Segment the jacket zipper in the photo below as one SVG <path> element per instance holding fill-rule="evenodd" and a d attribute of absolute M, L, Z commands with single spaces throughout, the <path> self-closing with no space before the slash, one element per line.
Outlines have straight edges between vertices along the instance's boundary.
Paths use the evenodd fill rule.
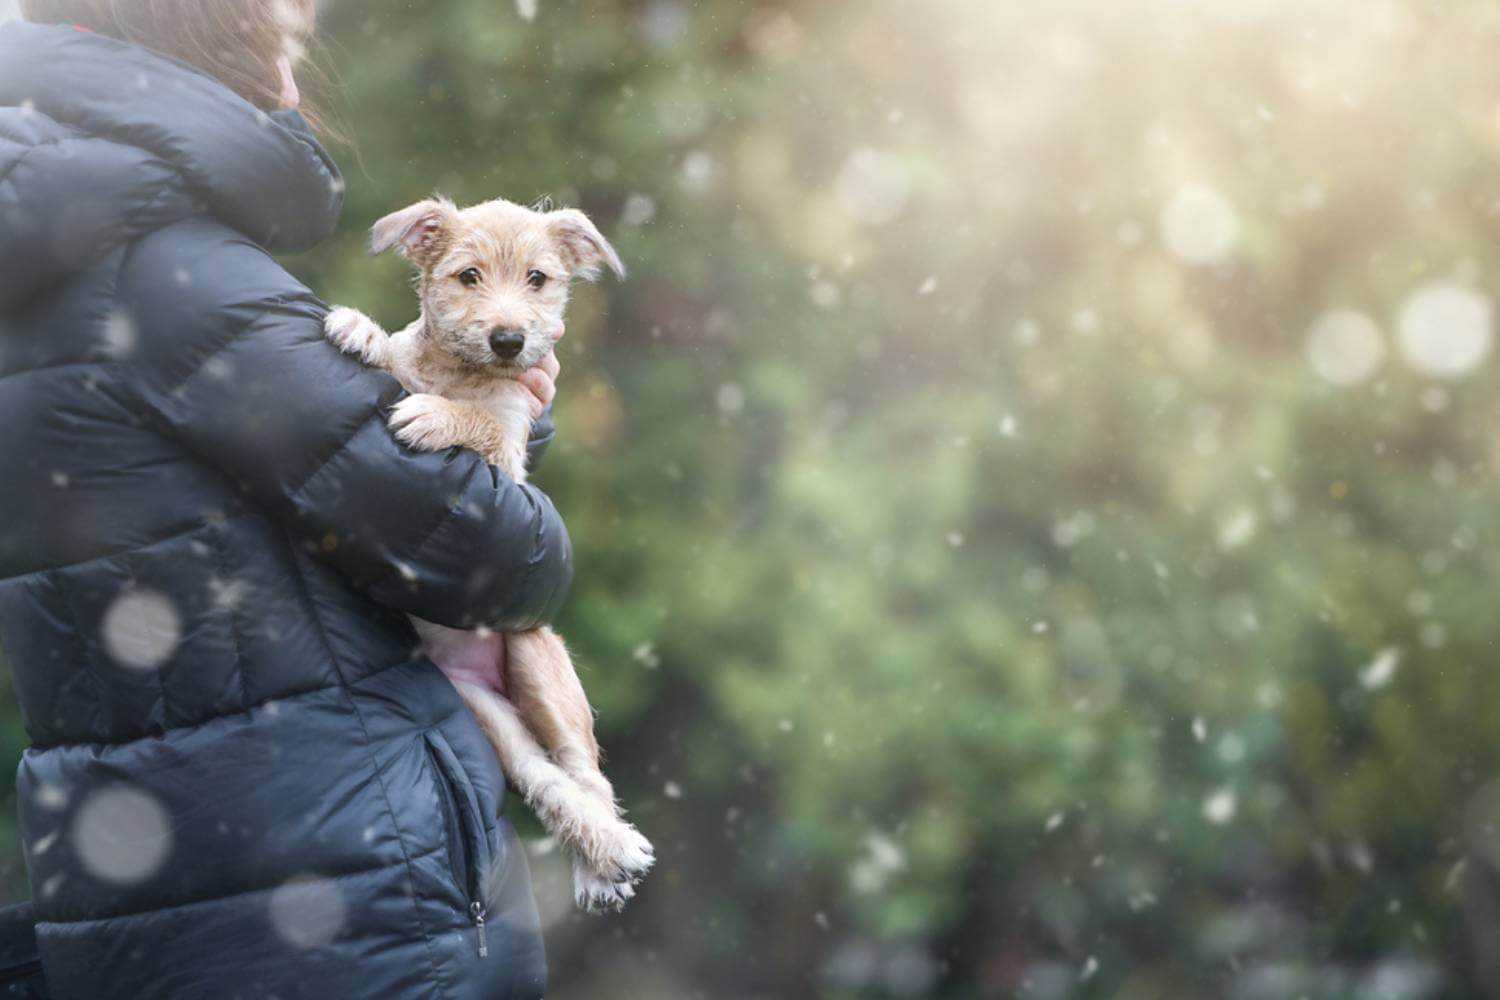
<path fill-rule="evenodd" d="M 487 937 L 485 927 L 485 917 L 481 903 L 476 900 L 470 903 L 470 912 L 476 931 L 478 946 L 478 953 L 481 958 L 488 957 Z"/>
<path fill-rule="evenodd" d="M 469 897 L 468 913 L 475 929 L 479 957 L 485 958 L 489 955 L 485 920 L 485 908 L 471 868 L 478 864 L 477 859 L 471 858 L 468 839 L 470 821 L 467 817 L 464 804 L 438 748 L 429 736 L 427 743 L 430 762 L 435 770 L 446 821 L 452 833 L 450 840 L 451 865 L 455 881 Z"/>

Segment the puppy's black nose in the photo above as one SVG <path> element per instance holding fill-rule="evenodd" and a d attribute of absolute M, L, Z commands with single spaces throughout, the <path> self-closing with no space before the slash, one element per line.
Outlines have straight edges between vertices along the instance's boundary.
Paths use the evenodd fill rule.
<path fill-rule="evenodd" d="M 496 328 L 490 335 L 489 341 L 493 352 L 499 358 L 503 360 L 512 360 L 521 352 L 525 344 L 525 338 L 523 334 L 502 328 Z"/>

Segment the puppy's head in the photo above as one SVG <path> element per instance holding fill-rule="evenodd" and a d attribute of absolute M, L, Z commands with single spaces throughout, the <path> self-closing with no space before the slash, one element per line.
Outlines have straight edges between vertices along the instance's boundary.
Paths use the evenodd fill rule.
<path fill-rule="evenodd" d="M 624 267 L 615 251 L 589 219 L 579 210 L 537 211 L 499 199 L 460 210 L 444 198 L 422 201 L 379 220 L 371 230 L 371 253 L 395 249 L 419 269 L 419 290 L 428 332 L 446 352 L 465 365 L 512 377 L 536 365 L 563 334 L 563 315 L 572 278 L 595 279 L 604 266 L 623 279 Z"/>

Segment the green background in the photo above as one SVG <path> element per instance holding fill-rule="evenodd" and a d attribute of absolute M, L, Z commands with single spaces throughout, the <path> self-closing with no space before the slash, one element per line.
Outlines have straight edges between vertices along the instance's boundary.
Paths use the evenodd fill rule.
<path fill-rule="evenodd" d="M 437 189 L 459 201 L 547 196 L 591 213 L 631 267 L 628 281 L 578 289 L 561 355 L 558 442 L 536 478 L 564 511 L 577 549 L 577 584 L 560 626 L 582 666 L 617 789 L 661 861 L 623 917 L 574 915 L 564 865 L 519 803 L 512 811 L 531 846 L 557 998 L 882 997 L 1395 998 L 1500 996 L 1500 683 L 1496 663 L 1497 364 L 1488 355 L 1440 363 L 1487 336 L 1500 263 L 1500 14 L 1491 3 L 1381 0 L 1051 2 L 540 0 L 534 21 L 496 0 L 344 0 L 321 8 L 346 127 L 347 209 L 338 239 L 288 264 L 329 301 L 358 305 L 392 328 L 415 315 L 402 264 L 361 254 L 371 221 Z M 1313 333 L 1338 309 L 1366 317 L 1332 347 Z M 12 760 L 25 742 L 9 705 L 0 732 Z M 20 863 L 10 863 L 10 893 L 26 893 Z"/>

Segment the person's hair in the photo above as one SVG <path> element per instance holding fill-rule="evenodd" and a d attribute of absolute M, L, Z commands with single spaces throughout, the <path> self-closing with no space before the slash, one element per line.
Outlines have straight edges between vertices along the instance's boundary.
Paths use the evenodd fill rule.
<path fill-rule="evenodd" d="M 277 60 L 285 54 L 298 64 L 312 38 L 315 24 L 314 0 L 21 0 L 21 11 L 28 21 L 73 24 L 103 35 L 147 47 L 191 65 L 213 77 L 257 107 L 273 111 L 281 103 Z M 328 120 L 304 98 L 301 110 L 311 125 L 323 134 L 337 133 Z"/>

